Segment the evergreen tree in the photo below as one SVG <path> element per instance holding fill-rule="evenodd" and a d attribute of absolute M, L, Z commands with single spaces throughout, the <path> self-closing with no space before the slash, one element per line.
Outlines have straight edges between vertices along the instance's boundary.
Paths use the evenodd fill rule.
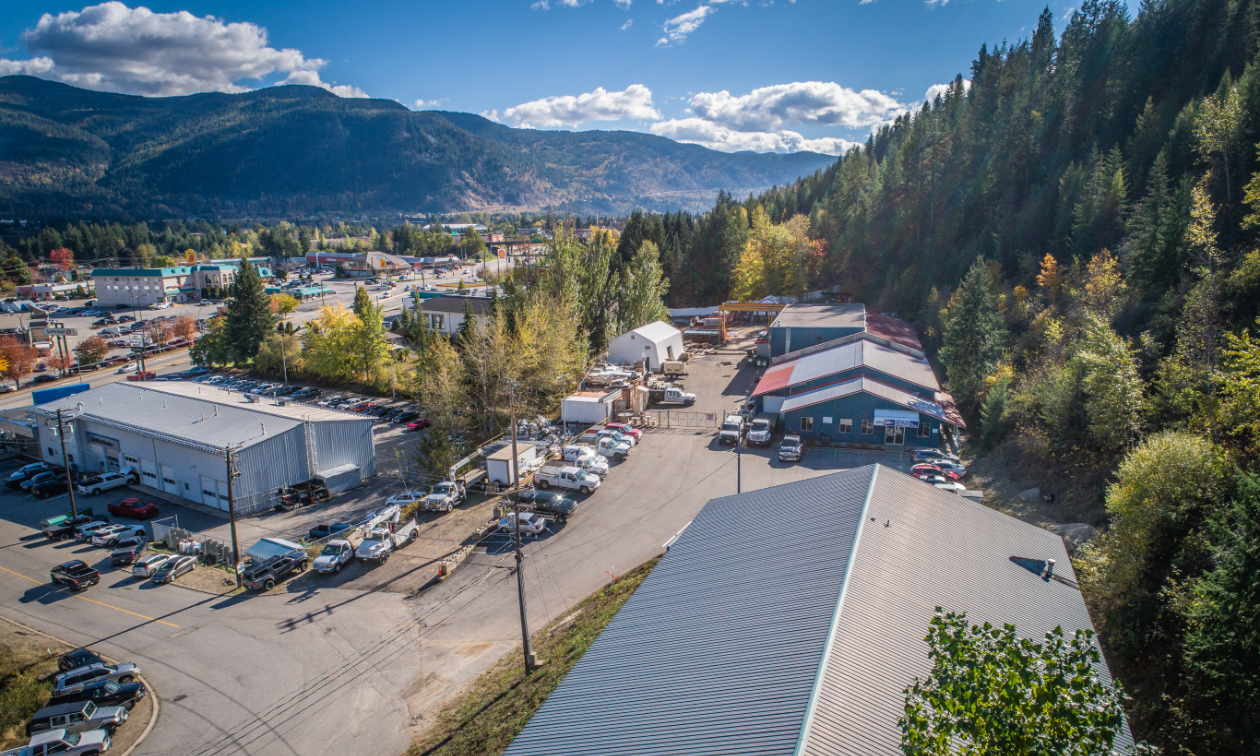
<path fill-rule="evenodd" d="M 940 356 L 946 367 L 949 386 L 959 406 L 973 415 L 980 402 L 984 379 L 992 373 L 1001 358 L 1006 332 L 992 289 L 993 281 L 988 268 L 978 257 L 948 304 Z"/>
<path fill-rule="evenodd" d="M 461 348 L 466 347 L 470 344 L 476 326 L 475 317 L 472 311 L 469 300 L 465 299 L 463 306 L 462 321 L 455 335 L 455 341 Z"/>
<path fill-rule="evenodd" d="M 260 344 L 274 329 L 277 319 L 272 307 L 271 299 L 266 293 L 257 269 L 247 261 L 242 261 L 233 290 L 233 298 L 228 302 L 225 326 L 225 340 L 234 361 L 240 363 L 248 362 L 257 354 Z"/>

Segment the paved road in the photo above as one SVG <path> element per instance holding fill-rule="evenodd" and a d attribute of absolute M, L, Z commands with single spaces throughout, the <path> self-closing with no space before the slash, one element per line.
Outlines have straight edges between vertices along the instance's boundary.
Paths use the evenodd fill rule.
<path fill-rule="evenodd" d="M 385 756 L 400 754 L 449 693 L 519 646 L 519 630 L 512 559 L 502 536 L 488 537 L 448 581 L 425 589 L 438 557 L 487 514 L 485 505 L 430 519 L 423 537 L 381 567 L 357 567 L 334 580 L 305 575 L 276 595 L 223 598 L 172 586 L 152 588 L 114 571 L 83 596 L 70 596 L 45 586 L 48 567 L 72 557 L 103 558 L 104 552 L 47 542 L 33 530 L 39 519 L 66 509 L 65 497 L 39 503 L 5 492 L 0 495 L 0 612 L 72 641 L 97 644 L 114 656 L 139 662 L 164 699 L 164 715 L 142 754 L 281 754 L 348 753 Z M 617 464 L 599 491 L 583 500 L 580 515 L 526 544 L 525 578 L 531 627 L 568 615 L 577 601 L 657 553 L 711 498 L 735 493 L 737 468 L 745 491 L 871 462 L 900 463 L 884 453 L 808 454 L 803 465 L 781 465 L 768 450 L 744 451 L 742 458 L 714 442 L 715 428 L 649 431 L 627 461 Z M 693 362 L 686 389 L 699 394 L 698 411 L 719 413 L 742 400 L 753 373 L 730 364 L 743 350 L 739 347 Z M 305 524 L 301 518 L 336 512 L 332 508 L 245 520 L 246 527 L 294 530 Z M 377 507 L 394 483 L 381 480 L 336 507 Z"/>

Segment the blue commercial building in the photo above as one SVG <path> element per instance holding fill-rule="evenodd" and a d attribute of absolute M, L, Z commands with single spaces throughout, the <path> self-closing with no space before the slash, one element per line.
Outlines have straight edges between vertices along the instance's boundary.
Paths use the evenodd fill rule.
<path fill-rule="evenodd" d="M 943 392 L 932 368 L 909 326 L 886 316 L 867 315 L 860 305 L 843 305 L 858 310 L 840 314 L 834 311 L 814 310 L 824 325 L 815 326 L 799 312 L 790 321 L 792 345 L 847 329 L 842 319 L 861 316 L 864 329 L 774 356 L 753 392 L 759 412 L 777 415 L 787 432 L 800 435 L 804 441 L 819 444 L 841 443 L 890 448 L 937 447 L 965 424 L 950 395 Z M 784 344 L 790 336 L 784 332 Z"/>
<path fill-rule="evenodd" d="M 769 327 L 770 357 L 774 357 L 865 331 L 866 327 L 865 307 L 861 304 L 793 304 L 786 306 Z"/>

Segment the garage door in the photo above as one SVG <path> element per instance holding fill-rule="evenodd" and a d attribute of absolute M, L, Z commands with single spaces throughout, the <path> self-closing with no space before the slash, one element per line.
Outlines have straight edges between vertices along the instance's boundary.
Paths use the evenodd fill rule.
<path fill-rule="evenodd" d="M 201 500 L 204 505 L 212 507 L 218 508 L 217 482 L 213 479 L 200 476 L 201 490 Z"/>
<path fill-rule="evenodd" d="M 156 462 L 144 458 L 140 459 L 142 476 L 141 483 L 156 489 L 161 489 L 161 486 L 158 473 L 158 467 Z"/>
<path fill-rule="evenodd" d="M 179 485 L 175 477 L 175 473 L 173 469 L 166 465 L 161 465 L 162 490 L 173 495 L 180 495 Z"/>

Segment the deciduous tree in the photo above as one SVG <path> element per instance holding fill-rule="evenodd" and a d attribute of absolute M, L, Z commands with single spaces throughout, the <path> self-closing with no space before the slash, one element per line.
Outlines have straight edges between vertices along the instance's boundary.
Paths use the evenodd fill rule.
<path fill-rule="evenodd" d="M 99 363 L 109 351 L 109 347 L 105 340 L 98 335 L 93 335 L 84 340 L 77 346 L 73 350 L 78 358 L 78 362 L 83 365 Z"/>

